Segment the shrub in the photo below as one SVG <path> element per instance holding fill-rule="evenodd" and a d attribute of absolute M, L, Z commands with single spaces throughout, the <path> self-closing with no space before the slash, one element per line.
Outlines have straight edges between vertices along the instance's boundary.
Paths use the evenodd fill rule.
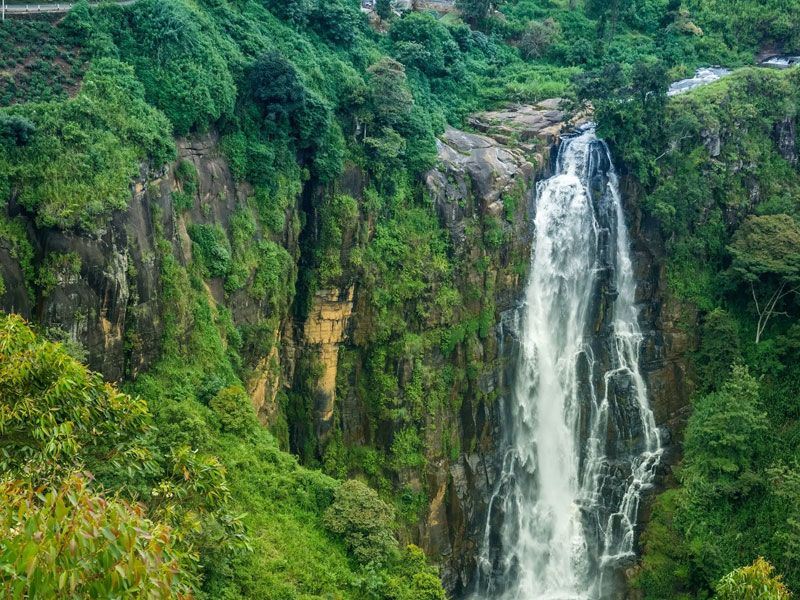
<path fill-rule="evenodd" d="M 219 419 L 224 432 L 235 434 L 245 434 L 253 430 L 257 424 L 249 396 L 241 386 L 232 386 L 221 389 L 208 404 Z"/>
<path fill-rule="evenodd" d="M 780 577 L 774 575 L 774 567 L 760 556 L 751 565 L 737 569 L 722 578 L 717 585 L 717 599 L 722 600 L 789 600 L 790 594 Z"/>
<path fill-rule="evenodd" d="M 181 185 L 184 192 L 192 196 L 197 192 L 198 176 L 196 168 L 192 162 L 187 160 L 180 160 L 175 169 L 175 175 L 176 179 Z"/>
<path fill-rule="evenodd" d="M 20 317 L 0 315 L 0 432 L 0 469 L 17 475 L 34 471 L 45 477 L 81 466 L 89 468 L 93 471 L 144 469 L 149 456 L 143 445 L 143 436 L 149 429 L 149 415 L 145 402 L 121 393 L 73 359 L 62 346 L 38 339 Z"/>
<path fill-rule="evenodd" d="M 201 260 L 209 276 L 214 277 L 225 277 L 231 269 L 231 254 L 227 237 L 221 227 L 217 225 L 194 224 L 190 227 L 188 233 L 193 242 L 198 256 Z"/>
<path fill-rule="evenodd" d="M 80 273 L 81 265 L 81 260 L 79 255 L 73 252 L 68 253 L 51 253 L 47 255 L 40 267 L 37 282 L 42 292 L 43 296 L 48 296 L 57 286 L 67 284 Z"/>
<path fill-rule="evenodd" d="M 410 468 L 418 468 L 424 466 L 426 462 L 423 453 L 422 443 L 416 429 L 411 426 L 401 430 L 396 433 L 391 447 L 392 463 L 393 468 L 397 469 Z"/>
<path fill-rule="evenodd" d="M 348 480 L 342 484 L 336 492 L 333 503 L 326 511 L 324 517 L 324 526 L 332 532 L 341 535 L 347 546 L 361 563 L 385 564 L 396 552 L 396 541 L 393 534 L 394 516 L 393 508 L 381 500 L 376 491 L 356 480 Z"/>
<path fill-rule="evenodd" d="M 228 46 L 219 34 L 215 25 L 194 3 L 183 0 L 140 0 L 131 9 L 129 29 L 111 32 L 120 48 L 120 55 L 135 66 L 137 75 L 145 87 L 147 100 L 165 112 L 178 134 L 184 135 L 194 129 L 203 129 L 224 115 L 232 113 L 236 95 L 236 87 L 224 52 Z"/>
<path fill-rule="evenodd" d="M 19 202 L 34 214 L 38 225 L 65 228 L 81 227 L 92 231 L 103 223 L 114 210 L 124 209 L 129 201 L 131 180 L 139 173 L 139 163 L 149 158 L 156 165 L 163 164 L 174 157 L 174 144 L 166 118 L 144 101 L 142 88 L 129 66 L 111 59 L 102 59 L 94 62 L 77 96 L 59 104 L 25 105 L 4 110 L 3 121 L 22 145 L 6 146 L 7 152 L 0 153 L 0 179 L 7 178 L 19 191 Z M 32 136 L 30 122 L 37 132 Z"/>

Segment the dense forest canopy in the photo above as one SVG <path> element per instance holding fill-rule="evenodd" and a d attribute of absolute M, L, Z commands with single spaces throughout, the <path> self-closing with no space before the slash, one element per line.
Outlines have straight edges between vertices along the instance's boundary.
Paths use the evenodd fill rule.
<path fill-rule="evenodd" d="M 125 5 L 79 1 L 66 16 L 7 19 L 0 32 L 0 245 L 18 264 L 31 303 L 83 271 L 80 255 L 35 246 L 30 227 L 101 239 L 130 200 L 132 180 L 175 167 L 171 203 L 177 214 L 197 212 L 198 173 L 193 163 L 177 160 L 176 140 L 213 135 L 237 183 L 249 192 L 228 227 L 196 221 L 184 231 L 192 262 L 176 261 L 167 230 L 154 230 L 165 311 L 163 345 L 153 367 L 110 385 L 82 364 L 86 353 L 69 337 L 3 313 L 0 329 L 0 587 L 7 598 L 369 598 L 438 600 L 446 597 L 434 565 L 408 539 L 430 497 L 406 481 L 425 468 L 429 438 L 424 415 L 462 408 L 454 386 L 476 379 L 481 366 L 468 358 L 496 321 L 485 287 L 459 288 L 472 272 L 488 272 L 504 250 L 503 214 L 479 234 L 480 256 L 459 256 L 418 181 L 437 161 L 437 139 L 449 125 L 467 128 L 470 113 L 560 97 L 577 112 L 591 105 L 601 135 L 609 142 L 628 188 L 663 237 L 668 290 L 685 310 L 678 327 L 701 327 L 690 368 L 696 383 L 680 461 L 653 504 L 634 583 L 646 598 L 783 598 L 800 589 L 800 177 L 796 128 L 800 103 L 800 69 L 772 70 L 753 66 L 766 55 L 800 53 L 800 0 L 455 0 L 454 10 L 396 10 L 381 0 L 369 16 L 355 0 L 141 0 Z M 369 317 L 354 334 L 371 429 L 364 446 L 348 447 L 336 435 L 322 444 L 311 425 L 318 364 L 298 360 L 293 388 L 277 391 L 282 415 L 269 431 L 258 422 L 246 388 L 260 364 L 280 343 L 280 323 L 309 314 L 317 291 L 356 284 L 364 290 L 361 308 Z M 728 78 L 679 97 L 667 98 L 668 84 L 711 64 L 735 70 Z M 239 324 L 213 294 L 229 298 L 241 293 L 270 316 L 258 322 Z M 416 368 L 420 356 L 432 351 L 464 362 Z M 364 174 L 360 197 L 337 183 L 355 170 Z M 436 440 L 442 457 L 462 452 L 447 431 Z M 382 441 L 375 424 L 391 421 L 398 434 Z M 338 358 L 343 370 L 358 361 L 350 350 Z M 125 332 L 127 348 L 141 343 L 138 332 Z M 144 191 L 158 212 L 155 186 Z"/>

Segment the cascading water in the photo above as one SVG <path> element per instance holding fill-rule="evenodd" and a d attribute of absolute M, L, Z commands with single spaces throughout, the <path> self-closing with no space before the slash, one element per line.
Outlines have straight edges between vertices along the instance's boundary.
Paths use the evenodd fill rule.
<path fill-rule="evenodd" d="M 637 362 L 642 339 L 635 302 L 635 282 L 618 182 L 606 144 L 597 139 L 592 125 L 561 142 L 554 176 L 538 184 L 532 267 L 520 324 L 520 356 L 508 418 L 508 447 L 490 505 L 477 576 L 475 599 L 528 600 L 592 600 L 609 596 L 609 575 L 622 561 L 634 555 L 634 532 L 641 491 L 651 485 L 661 454 L 660 439 Z"/>

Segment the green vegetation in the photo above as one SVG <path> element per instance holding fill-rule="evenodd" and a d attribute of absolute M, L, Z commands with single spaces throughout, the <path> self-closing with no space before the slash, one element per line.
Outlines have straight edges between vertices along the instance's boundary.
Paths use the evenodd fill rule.
<path fill-rule="evenodd" d="M 774 576 L 774 567 L 759 556 L 752 565 L 740 568 L 723 577 L 717 586 L 718 592 L 717 597 L 721 600 L 784 600 L 790 598 L 790 594 L 785 585 L 781 582 L 780 577 Z"/>
<path fill-rule="evenodd" d="M 46 296 L 50 294 L 55 287 L 61 283 L 68 282 L 71 278 L 75 278 L 79 275 L 81 266 L 81 258 L 73 252 L 64 254 L 58 253 L 52 254 L 48 254 L 40 267 L 37 282 L 41 290 L 42 295 Z"/>
<path fill-rule="evenodd" d="M 4 532 L 0 557 L 5 569 L 0 586 L 7 598 L 35 597 L 49 598 L 64 597 L 162 597 L 189 598 L 189 589 L 181 579 L 180 563 L 169 528 L 146 519 L 142 506 L 133 505 L 113 497 L 106 498 L 91 491 L 86 481 L 75 474 L 57 487 L 38 491 L 29 484 L 6 482 L 0 484 L 0 496 L 4 501 L 0 519 Z"/>
<path fill-rule="evenodd" d="M 19 202 L 36 216 L 37 223 L 43 226 L 96 228 L 107 218 L 112 210 L 126 208 L 130 193 L 129 188 L 132 178 L 138 174 L 138 162 L 149 159 L 158 167 L 174 157 L 174 144 L 169 134 L 169 124 L 163 115 L 144 101 L 142 88 L 130 67 L 115 60 L 106 59 L 95 62 L 87 74 L 78 95 L 62 103 L 26 104 L 11 108 L 8 116 L 26 119 L 32 125 L 26 130 L 17 129 L 14 139 L 5 142 L 0 157 L 0 191 L 19 190 Z"/>
<path fill-rule="evenodd" d="M 120 593 L 128 596 L 235 598 L 281 598 L 300 593 L 312 597 L 334 592 L 343 597 L 362 597 L 364 584 L 380 596 L 408 600 L 421 597 L 444 599 L 438 579 L 413 547 L 401 553 L 395 539 L 393 514 L 366 485 L 353 481 L 344 484 L 298 466 L 296 460 L 278 450 L 272 436 L 258 425 L 248 397 L 240 386 L 221 387 L 204 406 L 202 400 L 219 384 L 207 381 L 197 393 L 200 400 L 171 399 L 180 382 L 156 396 L 151 417 L 145 401 L 123 394 L 71 358 L 60 345 L 40 340 L 19 317 L 1 316 L 0 325 L 0 367 L 3 497 L 0 555 L 5 565 L 0 585 L 11 596 L 39 594 L 49 598 L 66 591 L 95 598 Z M 148 378 L 136 387 L 146 391 L 155 380 Z"/>
<path fill-rule="evenodd" d="M 776 597 L 786 594 L 763 555 L 793 588 L 800 589 L 798 405 L 800 175 L 774 141 L 780 126 L 798 115 L 799 73 L 745 69 L 709 88 L 667 101 L 666 84 L 705 64 L 745 65 L 764 47 L 800 52 L 800 9 L 795 2 L 747 0 L 457 0 L 460 13 L 413 11 L 398 17 L 379 0 L 380 28 L 372 29 L 355 0 L 140 0 L 132 5 L 91 7 L 83 0 L 63 19 L 17 20 L 0 31 L 0 249 L 20 265 L 32 306 L 43 307 L 58 286 L 93 274 L 84 252 L 54 252 L 41 241 L 46 232 L 120 242 L 112 224 L 119 210 L 147 207 L 157 248 L 142 258 L 157 278 L 159 350 L 144 372 L 126 367 L 125 395 L 74 361 L 63 347 L 40 340 L 14 316 L 0 320 L 0 464 L 3 496 L 0 588 L 8 595 L 163 596 L 209 598 L 372 598 L 442 600 L 439 579 L 418 548 L 398 548 L 396 530 L 414 531 L 431 493 L 427 468 L 460 458 L 462 417 L 498 395 L 482 386 L 483 376 L 499 367 L 493 335 L 498 283 L 524 274 L 527 256 L 513 255 L 512 225 L 526 213 L 521 194 L 509 194 L 502 217 L 480 216 L 465 224 L 469 248 L 455 247 L 418 182 L 436 160 L 436 136 L 475 110 L 554 97 L 593 102 L 599 126 L 668 244 L 667 282 L 675 298 L 700 310 L 700 343 L 694 360 L 699 383 L 676 487 L 659 496 L 643 541 L 646 552 L 638 583 L 647 598 L 745 597 L 760 586 Z M 337 402 L 330 435 L 318 438 L 312 419 L 322 364 L 296 337 L 318 291 L 346 294 L 355 286 L 358 316 L 338 362 L 337 395 L 362 412 L 356 435 L 342 426 L 345 413 Z M 257 410 L 271 413 L 271 433 L 259 423 L 248 392 L 257 378 L 265 389 L 279 382 Z M 140 292 L 132 257 L 128 257 L 129 313 L 135 313 Z M 198 157 L 185 141 L 218 140 L 219 155 Z M 146 331 L 125 330 L 126 353 L 137 351 Z M 292 344 L 292 372 L 276 358 L 281 343 Z M 77 538 L 78 555 L 51 552 Z M 55 528 L 53 518 L 69 518 L 73 528 Z M 203 159 L 216 162 L 198 174 Z"/>
<path fill-rule="evenodd" d="M 798 115 L 798 71 L 743 70 L 715 84 L 665 103 L 659 114 L 632 118 L 638 139 L 620 140 L 619 147 L 639 172 L 644 209 L 657 219 L 668 244 L 667 282 L 677 301 L 695 306 L 700 312 L 699 346 L 693 359 L 699 387 L 685 434 L 684 458 L 676 474 L 678 487 L 663 494 L 656 502 L 651 523 L 643 534 L 644 558 L 638 584 L 647 598 L 705 598 L 716 592 L 718 598 L 788 598 L 786 588 L 800 588 L 796 557 L 798 538 L 796 521 L 798 464 L 797 441 L 800 414 L 795 391 L 800 374 L 797 369 L 797 273 L 800 213 L 800 176 L 785 147 L 779 147 L 776 130 Z M 772 564 L 785 581 L 771 580 Z M 611 109 L 617 115 L 626 115 L 626 109 Z"/>

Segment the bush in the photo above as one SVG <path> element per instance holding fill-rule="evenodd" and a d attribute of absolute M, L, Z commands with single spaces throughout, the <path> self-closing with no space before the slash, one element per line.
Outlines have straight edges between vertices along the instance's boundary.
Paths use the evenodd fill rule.
<path fill-rule="evenodd" d="M 165 112 L 178 134 L 184 135 L 194 129 L 204 129 L 221 117 L 232 113 L 236 95 L 236 87 L 224 51 L 228 46 L 219 34 L 215 25 L 196 5 L 185 0 L 140 0 L 131 9 L 129 28 L 110 32 L 119 46 L 120 55 L 134 65 L 138 77 L 144 86 L 148 101 Z"/>
<path fill-rule="evenodd" d="M 381 500 L 375 491 L 357 480 L 348 480 L 342 484 L 336 492 L 333 503 L 326 511 L 324 517 L 324 526 L 332 532 L 341 535 L 345 543 L 361 563 L 385 564 L 396 553 L 396 541 L 393 534 L 394 518 L 394 511 L 392 507 Z"/>
<path fill-rule="evenodd" d="M 77 96 L 60 104 L 24 105 L 3 110 L 3 123 L 12 130 L 15 139 L 26 143 L 9 147 L 0 156 L 0 181 L 5 177 L 19 190 L 19 202 L 34 214 L 38 225 L 65 228 L 81 227 L 92 231 L 103 224 L 113 211 L 128 207 L 131 180 L 138 175 L 140 162 L 150 159 L 158 167 L 174 157 L 175 149 L 168 122 L 163 115 L 144 101 L 142 88 L 129 65 L 110 59 L 94 61 Z M 30 123 L 35 126 L 36 134 L 32 135 Z"/>
<path fill-rule="evenodd" d="M 774 567 L 760 556 L 749 566 L 739 568 L 722 578 L 717 585 L 717 600 L 789 600 L 791 595 L 779 576 L 774 575 Z"/>
<path fill-rule="evenodd" d="M 220 421 L 224 432 L 240 435 L 251 432 L 257 425 L 255 416 L 249 396 L 241 386 L 230 386 L 219 391 L 209 403 L 210 408 L 214 411 Z"/>
<path fill-rule="evenodd" d="M 413 12 L 393 22 L 389 32 L 393 45 L 393 53 L 397 59 L 408 67 L 413 67 L 430 76 L 437 77 L 446 76 L 459 70 L 462 58 L 459 47 L 451 35 L 447 27 L 438 22 L 435 18 L 428 14 Z"/>
<path fill-rule="evenodd" d="M 214 277 L 225 277 L 231 269 L 231 253 L 227 237 L 221 227 L 217 225 L 193 224 L 189 229 L 188 233 L 193 242 L 197 253 L 209 276 Z"/>
<path fill-rule="evenodd" d="M 48 296 L 57 286 L 68 284 L 79 275 L 81 267 L 81 260 L 79 255 L 73 252 L 68 253 L 51 253 L 47 255 L 39 269 L 37 281 L 43 296 Z"/>
<path fill-rule="evenodd" d="M 38 473 L 42 479 L 80 467 L 97 471 L 144 469 L 149 458 L 142 439 L 151 426 L 145 401 L 122 394 L 74 360 L 60 344 L 54 344 L 37 338 L 20 317 L 0 314 L 0 432 L 0 469 L 18 477 L 25 473 Z"/>

